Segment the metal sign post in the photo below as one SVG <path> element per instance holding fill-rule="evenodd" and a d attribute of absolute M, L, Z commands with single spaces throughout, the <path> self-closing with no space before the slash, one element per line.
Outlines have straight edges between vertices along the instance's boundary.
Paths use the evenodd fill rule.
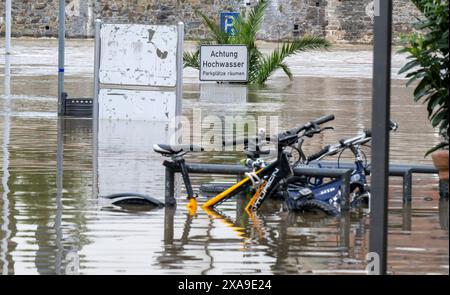
<path fill-rule="evenodd" d="M 179 22 L 177 26 L 178 39 L 177 40 L 177 72 L 176 95 L 176 110 L 175 114 L 177 118 L 182 115 L 182 106 L 183 84 L 183 73 L 184 63 L 183 59 L 184 49 L 184 22 Z"/>
<path fill-rule="evenodd" d="M 100 42 L 101 20 L 97 19 L 95 22 L 95 41 L 94 64 L 94 73 L 93 108 L 92 118 L 93 122 L 93 169 L 93 195 L 96 196 L 98 195 L 98 125 L 99 127 L 98 116 L 99 109 L 98 106 L 98 96 L 100 85 L 99 79 L 100 59 Z"/>
<path fill-rule="evenodd" d="M 65 71 L 64 67 L 65 62 L 64 58 L 65 52 L 65 0 L 59 0 L 59 30 L 58 39 L 59 43 L 58 50 L 58 116 L 62 116 L 64 112 L 63 108 L 64 90 L 64 71 Z"/>
<path fill-rule="evenodd" d="M 5 7 L 5 54 L 10 54 L 11 52 L 11 1 L 13 0 L 6 0 Z"/>
<path fill-rule="evenodd" d="M 390 111 L 390 90 L 391 68 L 392 14 L 392 0 L 387 0 L 383 1 L 379 1 L 379 15 L 375 15 L 374 34 L 373 88 L 372 109 L 372 177 L 371 191 L 372 189 L 370 224 L 370 234 L 369 251 L 376 254 L 379 265 L 379 274 L 386 275 L 387 267 L 387 247 L 388 225 L 388 183 L 389 161 L 389 133 Z"/>

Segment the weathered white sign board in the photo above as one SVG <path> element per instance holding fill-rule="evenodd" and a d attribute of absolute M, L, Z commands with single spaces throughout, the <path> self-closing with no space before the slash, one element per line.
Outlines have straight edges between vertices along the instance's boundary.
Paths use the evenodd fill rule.
<path fill-rule="evenodd" d="M 181 112 L 184 26 L 181 22 L 176 26 L 167 26 L 112 24 L 104 24 L 99 20 L 95 20 L 95 31 L 94 101 L 93 118 L 94 123 L 93 158 L 93 166 L 94 178 L 93 193 L 98 196 L 127 191 L 131 192 L 150 193 L 157 196 L 163 196 L 164 168 L 161 164 L 161 156 L 151 150 L 154 143 L 167 143 L 171 134 L 170 122 Z"/>
<path fill-rule="evenodd" d="M 100 83 L 105 84 L 149 86 L 164 86 L 173 87 L 176 85 L 177 57 L 177 26 L 160 26 L 129 24 L 102 24 L 101 31 L 101 51 L 99 77 Z"/>
<path fill-rule="evenodd" d="M 248 79 L 248 51 L 246 45 L 202 45 L 200 48 L 200 81 L 219 81 L 242 82 L 246 82 Z"/>
<path fill-rule="evenodd" d="M 167 121 L 175 116 L 175 112 L 176 96 L 174 91 L 140 90 L 106 89 L 101 89 L 99 95 L 98 101 L 99 105 L 99 119 L 118 120 L 131 120 L 154 121 Z"/>

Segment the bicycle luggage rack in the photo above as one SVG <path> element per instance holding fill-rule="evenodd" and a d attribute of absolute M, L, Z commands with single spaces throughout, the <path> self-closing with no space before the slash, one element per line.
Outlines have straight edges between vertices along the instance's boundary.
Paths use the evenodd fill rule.
<path fill-rule="evenodd" d="M 389 175 L 396 177 L 403 177 L 403 201 L 404 203 L 412 201 L 412 177 L 413 173 L 420 174 L 438 174 L 438 170 L 434 167 L 430 165 L 416 165 L 396 164 L 394 163 L 389 165 Z M 322 161 L 319 163 L 325 168 L 335 168 L 339 165 L 336 162 Z M 347 169 L 351 169 L 354 167 L 354 163 L 343 162 L 345 163 L 340 163 L 339 168 Z"/>
<path fill-rule="evenodd" d="M 352 169 L 305 167 L 296 167 L 293 169 L 294 175 L 303 176 L 321 176 L 326 177 L 341 178 L 343 184 L 341 188 L 343 198 L 341 198 L 341 209 L 346 210 L 350 209 L 350 180 Z M 189 173 L 200 174 L 211 174 L 236 175 L 243 177 L 245 172 L 252 172 L 250 168 L 241 165 L 221 164 L 185 164 Z M 163 163 L 166 167 L 165 182 L 165 203 L 171 205 L 176 204 L 175 193 L 175 173 L 180 173 L 181 169 L 173 162 L 167 161 Z"/>

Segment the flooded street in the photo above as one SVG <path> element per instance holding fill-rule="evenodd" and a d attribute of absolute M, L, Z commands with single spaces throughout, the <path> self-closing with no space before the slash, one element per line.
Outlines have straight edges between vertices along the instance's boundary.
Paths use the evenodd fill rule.
<path fill-rule="evenodd" d="M 144 192 L 164 201 L 164 170 L 161 164 L 165 158 L 151 150 L 151 145 L 167 138 L 157 132 L 158 124 L 123 122 L 104 124 L 105 144 L 100 147 L 98 183 L 94 183 L 91 119 L 58 118 L 56 114 L 57 100 L 57 41 L 53 39 L 15 39 L 9 62 L 3 55 L 0 62 L 0 104 L 1 170 L 2 180 L 0 204 L 0 273 L 5 274 L 329 274 L 364 274 L 368 249 L 369 217 L 367 210 L 353 210 L 335 218 L 284 212 L 279 201 L 266 202 L 257 215 L 250 217 L 244 212 L 245 199 L 236 198 L 220 206 L 220 212 L 208 214 L 200 208 L 195 217 L 188 216 L 185 197 L 180 197 L 177 209 L 129 210 L 104 205 L 92 193 L 97 186 L 101 194 L 128 191 Z M 190 119 L 197 109 L 205 116 L 279 116 L 279 130 L 289 129 L 321 116 L 333 113 L 337 117 L 331 124 L 336 130 L 322 133 L 307 142 L 306 151 L 312 152 L 371 127 L 372 60 L 371 47 L 355 46 L 337 47 L 330 50 L 300 54 L 287 60 L 294 75 L 292 83 L 279 72 L 263 87 L 198 83 L 198 72 L 185 68 L 183 114 Z M 449 274 L 448 201 L 439 201 L 437 175 L 415 174 L 413 180 L 413 200 L 411 205 L 402 205 L 402 178 L 390 177 L 389 222 L 389 253 L 388 272 L 395 274 Z M 406 60 L 404 56 L 396 54 L 393 58 L 393 73 L 391 118 L 399 123 L 399 130 L 391 135 L 391 162 L 397 163 L 433 165 L 430 157 L 424 158 L 425 152 L 440 140 L 429 124 L 425 106 L 412 103 L 412 88 L 404 88 L 405 80 L 396 74 Z M 70 97 L 92 97 L 93 81 L 93 40 L 68 40 L 66 44 L 66 91 Z M 187 162 L 210 163 L 237 163 L 244 155 L 236 151 L 219 153 L 209 152 L 188 154 Z M 236 179 L 217 175 L 193 175 L 194 190 L 205 182 Z M 11 79 L 5 76 L 5 61 L 11 63 Z M 133 132 L 148 132 L 148 139 L 136 138 Z M 276 45 L 263 43 L 263 51 Z"/>

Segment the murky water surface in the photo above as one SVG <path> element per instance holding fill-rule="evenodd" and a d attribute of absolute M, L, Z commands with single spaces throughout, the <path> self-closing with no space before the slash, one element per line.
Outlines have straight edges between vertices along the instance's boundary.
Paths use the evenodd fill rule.
<path fill-rule="evenodd" d="M 220 213 L 208 215 L 200 209 L 195 217 L 189 217 L 182 198 L 177 209 L 148 210 L 127 210 L 103 205 L 93 194 L 93 174 L 92 125 L 89 119 L 56 119 L 56 83 L 57 45 L 55 40 L 14 39 L 14 53 L 10 58 L 12 77 L 5 76 L 5 56 L 1 58 L 0 134 L 2 138 L 2 179 L 0 205 L 0 271 L 4 274 L 134 274 L 295 274 L 364 273 L 366 255 L 368 251 L 369 216 L 365 210 L 353 211 L 336 218 L 283 212 L 279 201 L 268 202 L 256 216 L 248 217 L 243 210 L 245 202 L 241 197 L 220 206 Z M 318 136 L 308 142 L 308 151 L 316 151 L 322 146 L 353 135 L 370 125 L 371 93 L 371 47 L 337 47 L 327 52 L 304 53 L 289 59 L 295 78 L 291 83 L 280 72 L 263 88 L 230 86 L 197 83 L 197 72 L 185 69 L 183 113 L 190 119 L 194 110 L 201 109 L 203 115 L 262 116 L 279 116 L 280 129 L 290 128 L 316 117 L 331 113 L 336 114 L 335 130 Z M 391 177 L 389 212 L 389 271 L 395 274 L 432 273 L 448 274 L 449 257 L 448 226 L 448 202 L 439 201 L 436 176 L 415 175 L 412 206 L 403 206 L 401 180 Z M 164 175 L 161 163 L 163 158 L 151 151 L 151 143 L 168 139 L 159 133 L 161 126 L 149 124 L 115 123 L 105 125 L 96 186 L 102 194 L 131 190 L 149 193 L 162 200 Z M 428 124 L 424 106 L 411 103 L 411 89 L 405 89 L 403 78 L 395 74 L 404 62 L 404 56 L 395 55 L 393 59 L 392 118 L 400 123 L 400 130 L 391 137 L 391 157 L 393 162 L 431 164 L 430 158 L 423 158 L 425 151 L 439 139 Z M 92 96 L 93 46 L 92 40 L 72 40 L 68 43 L 66 89 L 71 97 Z M 209 152 L 189 155 L 187 161 L 236 163 L 243 156 L 238 152 L 217 153 Z M 201 182 L 231 180 L 218 175 L 193 176 L 195 189 Z M 139 135 L 148 131 L 150 135 L 144 139 Z M 262 44 L 267 49 L 274 45 Z"/>

